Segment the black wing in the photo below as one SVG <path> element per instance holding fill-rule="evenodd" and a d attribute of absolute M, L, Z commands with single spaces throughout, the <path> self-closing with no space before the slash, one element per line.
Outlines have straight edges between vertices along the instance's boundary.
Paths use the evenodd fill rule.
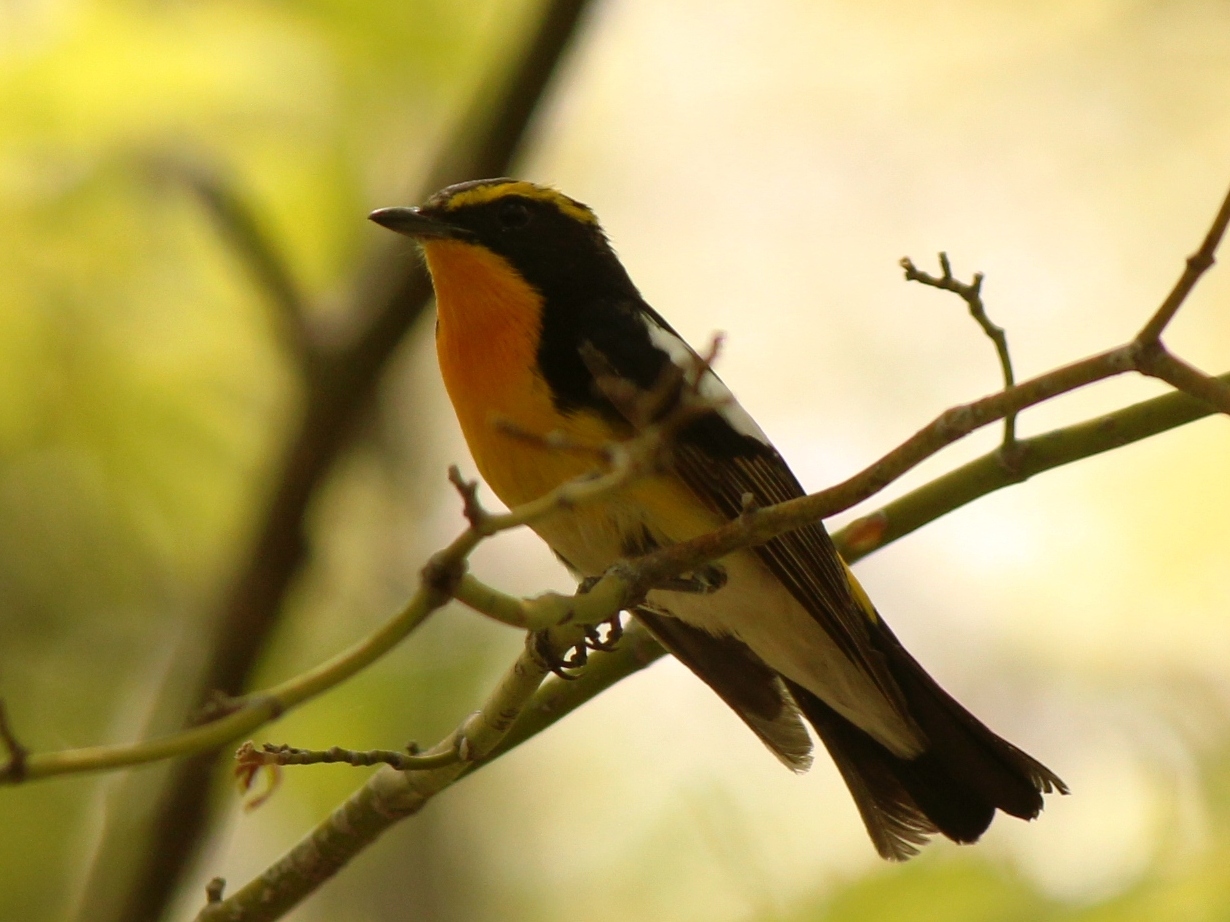
<path fill-rule="evenodd" d="M 673 618 L 663 616 L 645 607 L 638 607 L 633 613 L 666 649 L 689 668 L 730 706 L 785 765 L 795 772 L 807 771 L 811 764 L 811 742 L 797 706 L 782 679 L 746 646 L 733 637 L 716 637 Z"/>
<path fill-rule="evenodd" d="M 671 651 L 719 693 L 782 759 L 791 765 L 799 709 L 814 727 L 845 778 L 878 851 L 886 858 L 907 859 L 935 831 L 961 843 L 978 839 L 997 809 L 1028 820 L 1039 814 L 1043 793 L 1068 790 L 1052 771 L 996 735 L 947 694 L 904 649 L 876 613 L 857 598 L 844 565 L 822 524 L 815 522 L 752 549 L 857 668 L 867 675 L 926 744 L 923 752 L 907 759 L 893 753 L 810 691 L 778 676 L 739 642 L 717 639 L 650 612 L 637 612 Z M 711 371 L 702 378 L 701 394 L 726 402 L 689 424 L 677 437 L 673 455 L 675 472 L 701 502 L 728 520 L 740 515 L 747 493 L 760 506 L 774 505 L 805 494 L 784 460 Z M 661 380 L 669 363 L 695 368 L 695 355 L 662 318 L 642 303 L 621 308 L 618 348 L 610 348 L 610 335 L 584 339 L 582 348 L 600 354 L 603 367 L 643 388 Z M 600 393 L 587 366 L 588 392 L 582 403 L 616 418 L 621 412 Z M 630 310 L 640 323 L 628 323 Z"/>
<path fill-rule="evenodd" d="M 673 453 L 675 472 L 701 502 L 729 520 L 739 515 L 747 494 L 760 506 L 770 506 L 805 495 L 805 491 L 772 444 L 712 371 L 706 371 L 699 387 L 702 395 L 715 400 L 720 406 L 686 426 L 679 435 Z M 753 550 L 794 597 L 815 618 L 851 662 L 872 680 L 909 726 L 914 724 L 899 688 L 871 636 L 875 611 L 863 608 L 853 592 L 844 565 L 822 523 L 814 523 L 777 537 Z M 695 353 L 656 311 L 644 304 L 641 315 L 653 351 L 677 365 L 696 365 Z M 617 372 L 624 373 L 617 359 L 610 362 Z M 643 380 L 646 371 L 643 367 L 635 369 Z"/>

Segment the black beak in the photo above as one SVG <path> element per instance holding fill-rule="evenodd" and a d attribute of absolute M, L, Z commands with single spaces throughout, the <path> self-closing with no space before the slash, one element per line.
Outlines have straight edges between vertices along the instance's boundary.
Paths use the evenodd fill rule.
<path fill-rule="evenodd" d="M 369 220 L 396 232 L 417 239 L 446 238 L 455 238 L 466 234 L 465 230 L 423 213 L 418 207 L 389 207 L 375 210 L 369 214 Z"/>

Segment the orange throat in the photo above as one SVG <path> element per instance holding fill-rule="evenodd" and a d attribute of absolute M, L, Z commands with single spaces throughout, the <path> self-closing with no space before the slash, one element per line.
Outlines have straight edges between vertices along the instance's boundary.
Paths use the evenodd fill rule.
<path fill-rule="evenodd" d="M 466 440 L 480 473 L 503 503 L 514 505 L 534 499 L 563 481 L 584 472 L 586 465 L 566 453 L 552 452 L 512 437 L 498 426 L 501 418 L 531 433 L 543 435 L 561 429 L 573 437 L 602 442 L 602 433 L 593 431 L 597 420 L 589 415 L 561 416 L 554 405 L 549 387 L 539 372 L 537 355 L 542 319 L 542 297 L 504 258 L 480 246 L 454 240 L 431 240 L 423 243 L 436 294 L 438 316 L 437 351 L 443 379 Z"/>

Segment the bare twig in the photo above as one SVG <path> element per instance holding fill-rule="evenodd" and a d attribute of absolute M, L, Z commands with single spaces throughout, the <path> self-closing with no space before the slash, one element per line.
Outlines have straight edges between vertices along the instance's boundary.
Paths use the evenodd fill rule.
<path fill-rule="evenodd" d="M 489 516 L 478 499 L 478 489 L 479 485 L 477 480 L 464 480 L 457 465 L 451 465 L 448 470 L 448 478 L 462 499 L 464 516 L 472 528 L 481 532 Z"/>
<path fill-rule="evenodd" d="M 670 432 L 669 425 L 652 426 L 629 441 L 611 446 L 609 470 L 589 473 L 565 483 L 537 499 L 502 514 L 486 513 L 477 500 L 477 483 L 464 481 L 456 467 L 450 468 L 449 478 L 461 494 L 468 527 L 446 547 L 432 556 L 422 570 L 419 588 L 401 612 L 352 647 L 310 670 L 263 691 L 232 700 L 208 723 L 170 735 L 140 743 L 31 754 L 19 748 L 20 760 L 9 760 L 21 770 L 0 772 L 0 784 L 130 766 L 214 749 L 245 735 L 363 670 L 417 628 L 426 618 L 456 596 L 481 611 L 493 610 L 491 616 L 541 632 L 575 620 L 579 630 L 612 617 L 603 607 L 617 602 L 618 584 L 601 593 L 588 592 L 573 598 L 550 593 L 533 600 L 516 600 L 466 577 L 467 558 L 482 540 L 605 496 L 655 469 Z M 5 727 L 0 712 L 0 738 Z"/>
<path fill-rule="evenodd" d="M 266 901 L 278 908 L 292 905 L 335 872 L 389 826 L 421 808 L 428 798 L 443 789 L 437 775 L 430 784 L 416 784 L 410 793 L 399 786 L 389 789 L 386 775 L 378 775 L 293 850 L 248 887 L 244 907 L 234 904 L 235 913 L 210 915 L 208 906 L 199 919 L 263 920 L 277 918 L 281 910 L 267 914 L 257 907 Z M 1199 401 L 1174 393 L 1083 424 L 1028 440 L 1026 457 L 1041 464 L 1040 471 L 1169 429 L 1210 413 Z M 542 730 L 606 688 L 659 658 L 664 653 L 648 634 L 633 625 L 615 653 L 595 655 L 578 682 L 550 681 L 542 687 L 501 742 L 472 767 L 480 766 Z M 903 533 L 895 526 L 902 517 L 895 511 L 928 488 L 922 488 L 870 517 L 885 519 L 884 539 L 875 546 L 883 546 Z M 947 509 L 932 500 L 924 503 L 932 519 L 978 496 L 950 488 Z M 615 610 L 625 602 L 621 597 L 577 616 L 581 620 Z M 991 455 L 981 465 L 1003 479 L 1009 476 Z M 589 593 L 570 600 L 575 607 L 584 607 Z M 998 487 L 970 477 L 986 492 Z M 518 611 L 538 600 L 513 601 Z M 408 805 L 405 810 L 390 810 L 390 801 Z M 603 579 L 590 592 L 602 596 Z M 647 569 L 667 569 L 652 561 Z M 875 548 L 850 554 L 853 559 Z"/>
<path fill-rule="evenodd" d="M 1016 383 L 1005 330 L 992 322 L 986 312 L 981 293 L 984 273 L 976 272 L 971 283 L 960 282 L 953 276 L 947 252 L 940 252 L 938 256 L 942 272 L 938 278 L 916 268 L 908 256 L 900 261 L 907 280 L 955 293 L 965 301 L 971 315 L 994 344 L 999 358 L 1005 387 L 1010 388 Z M 1010 467 L 1014 465 L 1018 455 L 1015 428 L 1016 412 L 1004 416 L 1004 432 L 1001 450 L 1003 462 Z"/>
<path fill-rule="evenodd" d="M 1217 250 L 1230 222 L 1230 192 L 1224 199 L 1199 249 L 1187 259 L 1184 272 L 1161 305 L 1137 336 L 1137 340 L 1142 343 L 1157 341 L 1180 308 L 1202 275 L 1213 266 Z"/>
<path fill-rule="evenodd" d="M 597 623 L 600 615 L 614 615 L 657 582 L 846 508 L 870 495 L 926 457 L 965 434 L 1002 417 L 1088 383 L 1135 369 L 1140 348 L 1137 340 L 947 412 L 869 468 L 829 490 L 764 509 L 746 510 L 723 528 L 688 542 L 662 549 L 613 570 L 572 601 L 569 615 L 575 623 Z M 464 775 L 464 770 L 446 779 L 438 771 L 400 775 L 401 781 L 390 788 L 383 781 L 389 773 L 380 773 L 285 857 L 244 889 L 242 898 L 230 904 L 235 912 L 223 916 L 219 906 L 205 906 L 199 920 L 224 919 L 264 920 L 277 918 L 400 818 L 420 809 L 426 799 Z M 572 706 L 660 655 L 655 646 L 634 656 L 628 644 L 600 662 L 615 664 L 590 686 L 585 673 L 574 684 L 585 688 L 568 700 Z M 864 547 L 882 546 L 891 518 L 885 511 L 863 519 L 856 532 Z M 508 747 L 545 726 L 571 707 L 565 707 L 537 720 L 522 736 L 515 725 L 501 744 Z M 538 691 L 535 701 L 559 692 L 567 683 L 557 681 Z M 579 611 L 591 597 L 604 602 L 588 613 Z M 531 602 L 523 600 L 515 615 L 523 617 Z M 400 802 L 409 806 L 400 812 L 391 805 Z M 546 713 L 530 706 L 526 715 Z"/>
<path fill-rule="evenodd" d="M 335 746 L 325 750 L 310 750 L 283 745 L 263 744 L 259 749 L 250 740 L 237 750 L 235 773 L 243 786 L 254 771 L 265 766 L 309 765 L 342 763 L 357 767 L 369 767 L 385 763 L 398 770 L 423 770 L 441 767 L 459 761 L 461 756 L 456 752 L 444 752 L 433 755 L 420 755 L 413 751 L 376 750 L 356 751 Z"/>
<path fill-rule="evenodd" d="M 1183 393 L 1170 393 L 1087 421 L 1036 436 L 1021 442 L 1027 468 L 1015 474 L 1006 470 L 995 451 L 913 491 L 833 534 L 833 539 L 844 557 L 850 564 L 978 498 L 1037 474 L 1139 441 L 1210 416 L 1214 411 L 1200 400 Z M 621 648 L 606 656 L 594 658 L 577 682 L 547 681 L 489 761 L 527 740 L 624 678 L 652 664 L 666 652 L 636 623 L 626 631 Z M 1230 372 L 1216 379 L 1230 387 Z"/>
<path fill-rule="evenodd" d="M 842 555 L 850 564 L 980 497 L 1039 474 L 1170 430 L 1211 415 L 1214 411 L 1206 402 L 1177 391 L 1082 422 L 1019 441 L 1021 463 L 1011 472 L 1002 465 L 997 449 L 938 478 L 859 519 L 832 536 Z M 1215 379 L 1230 387 L 1230 373 Z"/>
<path fill-rule="evenodd" d="M 226 899 L 207 903 L 197 917 L 198 922 L 257 921 L 277 919 L 345 865 L 351 855 L 371 842 L 392 823 L 418 812 L 429 800 L 486 759 L 504 739 L 539 688 L 547 670 L 528 645 L 479 711 L 469 717 L 455 732 L 427 753 L 426 758 L 446 753 L 455 754 L 449 763 L 424 771 L 400 772 L 390 769 L 378 772 L 331 815 L 335 822 L 319 828 L 270 869 Z"/>
<path fill-rule="evenodd" d="M 1214 265 L 1216 252 L 1230 222 L 1230 193 L 1228 191 L 1199 249 L 1187 259 L 1183 273 L 1159 308 L 1137 335 L 1133 343 L 1135 367 L 1143 373 L 1166 381 L 1180 390 L 1206 402 L 1225 413 L 1230 413 L 1230 386 L 1201 372 L 1170 354 L 1161 341 L 1161 336 L 1199 280 Z"/>
<path fill-rule="evenodd" d="M 1149 400 L 1110 414 L 1022 441 L 1023 455 L 1031 466 L 1017 478 L 1005 470 L 995 452 L 907 495 L 859 521 L 878 523 L 874 527 L 859 525 L 833 535 L 844 556 L 853 561 L 966 503 L 1025 477 L 1146 438 L 1210 415 L 1210 407 L 1180 392 Z M 465 773 L 482 766 L 539 733 L 619 681 L 655 662 L 666 653 L 636 622 L 627 630 L 617 651 L 594 655 L 578 681 L 568 682 L 548 678 L 503 739 L 484 759 L 476 761 Z M 308 842 L 338 845 L 341 831 L 331 817 L 272 869 L 285 886 L 297 885 L 305 896 L 320 871 L 315 865 L 325 860 L 329 861 L 328 875 L 334 874 L 345 860 L 335 853 L 308 848 Z M 401 817 L 382 819 L 376 810 L 374 797 L 366 789 L 350 799 L 347 821 L 369 841 Z M 290 863 L 297 867 L 306 858 L 312 862 L 298 883 L 283 875 Z M 880 538 L 860 547 L 847 539 L 851 532 L 865 536 L 878 530 Z M 356 840 L 343 843 L 354 855 L 362 850 L 363 843 Z M 277 917 L 241 913 L 229 918 L 254 920 Z M 1230 385 L 1230 373 L 1218 379 Z"/>
<path fill-rule="evenodd" d="M 1137 364 L 1141 372 L 1165 381 L 1180 391 L 1202 400 L 1222 413 L 1230 414 L 1230 384 L 1207 375 L 1170 353 L 1158 340 L 1151 346 L 1142 346 L 1137 355 Z"/>

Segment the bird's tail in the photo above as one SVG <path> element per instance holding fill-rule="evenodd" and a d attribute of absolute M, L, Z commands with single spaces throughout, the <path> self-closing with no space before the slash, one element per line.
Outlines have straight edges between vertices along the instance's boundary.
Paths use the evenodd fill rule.
<path fill-rule="evenodd" d="M 1069 791 L 1066 786 L 1050 769 L 996 735 L 943 690 L 908 653 L 884 623 L 877 619 L 872 637 L 928 745 L 919 756 L 909 759 L 897 756 L 802 686 L 788 682 L 792 695 L 833 758 L 853 796 L 877 850 L 885 858 L 903 860 L 914 855 L 930 835 L 938 832 L 959 843 L 975 842 L 989 826 L 996 809 L 1023 819 L 1034 819 L 1042 809 L 1044 793 Z"/>

